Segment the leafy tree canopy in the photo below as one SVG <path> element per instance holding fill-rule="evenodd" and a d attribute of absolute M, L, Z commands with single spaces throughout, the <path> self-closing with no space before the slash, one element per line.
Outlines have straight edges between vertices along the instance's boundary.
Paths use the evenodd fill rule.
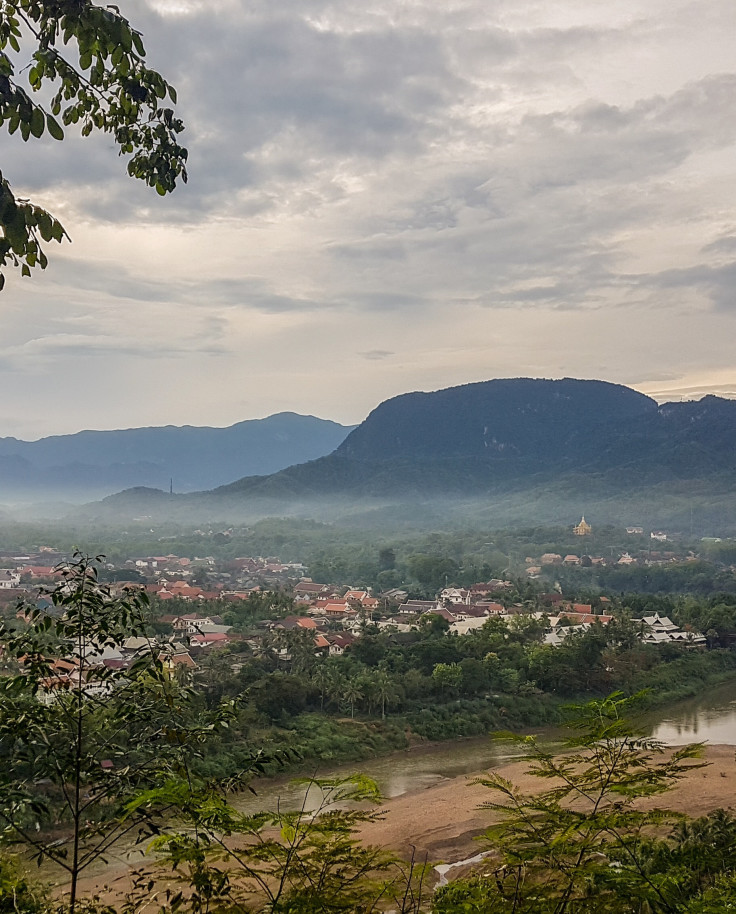
<path fill-rule="evenodd" d="M 127 174 L 144 181 L 163 195 L 173 190 L 178 178 L 187 181 L 187 151 L 177 140 L 185 126 L 165 100 L 176 102 L 176 92 L 160 74 L 146 65 L 142 38 L 115 6 L 99 7 L 88 0 L 0 0 L 0 123 L 12 134 L 19 133 L 23 141 L 49 134 L 55 141 L 64 139 L 64 127 L 77 124 L 84 137 L 96 130 L 112 135 L 121 155 L 129 155 Z M 0 170 L 0 267 L 10 265 L 29 277 L 33 268 L 48 265 L 41 243 L 68 237 L 61 223 L 43 209 L 15 195 L 5 175 Z M 0 291 L 6 279 L 0 269 Z"/>
<path fill-rule="evenodd" d="M 733 820 L 727 813 L 716 813 L 712 819 L 691 821 L 672 809 L 642 806 L 638 801 L 660 797 L 691 770 L 701 767 L 702 744 L 693 744 L 668 751 L 662 743 L 639 734 L 627 716 L 640 695 L 627 699 L 618 693 L 580 707 L 570 725 L 575 732 L 564 744 L 565 751 L 558 755 L 540 747 L 533 737 L 512 737 L 528 748 L 529 773 L 547 782 L 547 790 L 526 794 L 496 772 L 477 781 L 495 791 L 497 798 L 482 805 L 495 813 L 499 821 L 486 832 L 495 858 L 487 863 L 491 871 L 440 890 L 435 899 L 435 914 L 453 914 L 460 911 L 486 911 L 501 914 L 680 914 L 693 911 L 712 911 L 711 896 L 703 895 L 701 907 L 689 905 L 698 892 L 709 889 L 732 902 L 731 888 L 715 881 L 733 870 Z"/>

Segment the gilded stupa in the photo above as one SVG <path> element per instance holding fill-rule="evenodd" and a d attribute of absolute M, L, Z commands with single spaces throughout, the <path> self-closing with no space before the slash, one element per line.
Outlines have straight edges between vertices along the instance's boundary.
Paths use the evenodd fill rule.
<path fill-rule="evenodd" d="M 591 525 L 586 522 L 584 517 L 582 515 L 580 523 L 573 528 L 574 534 L 578 536 L 584 536 L 592 534 L 592 529 Z"/>

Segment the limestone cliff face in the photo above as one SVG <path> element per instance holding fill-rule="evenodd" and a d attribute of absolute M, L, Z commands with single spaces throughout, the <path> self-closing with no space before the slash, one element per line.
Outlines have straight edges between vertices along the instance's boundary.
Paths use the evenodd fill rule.
<path fill-rule="evenodd" d="M 657 412 L 656 402 L 642 394 L 623 386 L 600 381 L 571 379 L 553 380 L 520 378 L 494 380 L 455 387 L 431 393 L 408 393 L 383 402 L 339 446 L 335 455 L 361 460 L 383 460 L 394 457 L 445 458 L 449 457 L 514 458 L 546 461 L 574 456 L 575 452 L 594 452 L 621 423 L 644 418 L 655 419 Z"/>

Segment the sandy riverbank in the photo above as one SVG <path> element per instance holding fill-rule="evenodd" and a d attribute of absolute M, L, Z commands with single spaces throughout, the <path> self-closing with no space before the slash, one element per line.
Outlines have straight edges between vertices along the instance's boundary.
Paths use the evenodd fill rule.
<path fill-rule="evenodd" d="M 405 856 L 409 855 L 413 844 L 420 859 L 426 854 L 435 862 L 455 862 L 470 857 L 483 848 L 475 838 L 490 824 L 490 813 L 477 807 L 493 796 L 492 791 L 471 782 L 485 772 L 477 772 L 472 775 L 454 778 L 422 790 L 404 794 L 381 804 L 386 813 L 382 820 L 365 826 L 361 835 L 366 842 L 388 847 Z M 676 787 L 650 804 L 674 808 L 696 817 L 719 807 L 736 809 L 736 762 L 733 746 L 708 746 L 705 758 L 709 767 L 693 771 L 680 781 Z M 527 763 L 518 762 L 499 767 L 496 771 L 525 791 L 539 790 L 545 783 L 527 773 Z"/>
<path fill-rule="evenodd" d="M 423 859 L 426 854 L 432 863 L 452 863 L 469 858 L 484 848 L 477 838 L 490 822 L 490 812 L 477 808 L 492 795 L 487 789 L 471 782 L 486 772 L 478 771 L 473 774 L 449 779 L 421 790 L 411 791 L 382 803 L 383 819 L 364 826 L 361 835 L 365 842 L 390 848 L 408 858 L 414 845 L 418 859 Z M 719 807 L 736 809 L 736 762 L 733 746 L 707 746 L 705 759 L 709 766 L 694 771 L 680 781 L 676 787 L 650 804 L 674 808 L 697 817 Z M 113 902 L 131 888 L 130 874 L 135 865 L 140 866 L 140 858 L 133 866 L 119 859 L 111 864 L 103 876 L 84 879 L 81 888 L 84 895 L 107 888 L 101 892 L 106 901 Z M 540 789 L 544 782 L 528 774 L 526 762 L 517 762 L 498 767 L 496 771 L 526 791 Z"/>

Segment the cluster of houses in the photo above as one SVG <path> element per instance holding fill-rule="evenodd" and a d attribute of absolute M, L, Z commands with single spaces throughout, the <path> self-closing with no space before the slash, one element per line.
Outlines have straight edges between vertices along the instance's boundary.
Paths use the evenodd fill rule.
<path fill-rule="evenodd" d="M 527 576 L 532 579 L 540 577 L 546 568 L 551 566 L 574 567 L 591 567 L 614 566 L 623 567 L 633 565 L 651 566 L 655 565 L 672 564 L 682 561 L 694 561 L 698 557 L 691 553 L 684 556 L 672 550 L 666 551 L 649 549 L 640 555 L 632 556 L 629 551 L 622 551 L 616 557 L 612 556 L 608 557 L 584 554 L 580 555 L 570 554 L 546 553 L 537 558 L 527 557 L 525 561 L 526 566 L 525 571 Z"/>
<path fill-rule="evenodd" d="M 361 634 L 366 624 L 371 623 L 382 602 L 365 590 L 338 588 L 304 579 L 294 586 L 294 607 L 301 615 L 291 615 L 284 619 L 261 623 L 274 632 L 297 630 L 311 633 L 314 640 L 315 653 L 339 657 Z M 289 660 L 288 649 L 281 648 L 280 659 Z"/>
<path fill-rule="evenodd" d="M 691 648 L 705 648 L 707 639 L 702 633 L 692 630 L 683 630 L 667 617 L 655 614 L 631 620 L 639 627 L 639 639 L 646 644 L 676 644 Z M 613 617 L 602 613 L 594 614 L 586 612 L 562 610 L 555 615 L 547 616 L 548 628 L 544 637 L 544 644 L 559 647 L 571 633 L 585 632 L 594 624 L 608 625 Z M 577 605 L 575 610 L 586 608 Z"/>
<path fill-rule="evenodd" d="M 483 625 L 490 616 L 501 616 L 514 611 L 513 607 L 508 607 L 498 599 L 502 594 L 508 594 L 514 586 L 508 581 L 495 579 L 488 582 L 475 584 L 468 588 L 445 587 L 434 600 L 405 599 L 395 608 L 394 612 L 377 621 L 378 628 L 404 632 L 418 629 L 422 620 L 431 621 L 432 616 L 439 616 L 447 623 L 450 631 L 459 634 L 464 634 Z M 490 599 L 495 595 L 497 599 Z"/>
<path fill-rule="evenodd" d="M 573 527 L 572 531 L 575 536 L 591 536 L 593 532 L 592 526 L 586 521 L 583 515 L 581 521 Z M 626 527 L 626 531 L 627 535 L 644 535 L 644 527 L 640 525 L 631 525 Z M 668 534 L 663 531 L 650 531 L 650 538 L 654 540 L 665 541 L 668 539 Z"/>
<path fill-rule="evenodd" d="M 144 637 L 129 637 L 119 645 L 109 645 L 80 659 L 73 657 L 59 659 L 50 665 L 48 677 L 42 682 L 41 700 L 50 701 L 61 691 L 80 689 L 91 697 L 104 695 L 111 687 L 104 670 L 124 671 L 144 653 L 153 652 L 172 676 L 188 678 L 198 667 L 196 659 L 216 648 L 221 648 L 233 640 L 243 640 L 242 636 L 232 635 L 219 617 L 193 613 L 161 618 L 172 626 L 174 636 L 152 640 Z M 447 622 L 450 630 L 462 635 L 481 626 L 492 616 L 508 617 L 523 611 L 517 604 L 506 607 L 501 603 L 485 600 L 472 601 L 472 591 L 450 588 L 443 590 L 436 601 L 408 600 L 400 606 L 396 615 L 379 621 L 380 628 L 396 631 L 410 631 L 420 626 L 420 620 L 439 616 Z M 324 614 L 322 604 L 309 605 L 308 615 L 291 615 L 279 620 L 261 623 L 273 633 L 299 631 L 312 638 L 315 654 L 332 657 L 340 656 L 361 636 L 361 611 L 355 607 L 363 599 L 372 600 L 364 591 L 350 591 L 340 601 L 344 611 L 342 631 L 332 630 L 335 620 Z M 546 612 L 534 612 L 534 616 L 547 622 L 544 644 L 558 647 L 573 633 L 586 632 L 593 624 L 608 625 L 613 618 L 611 614 L 593 613 L 591 606 L 561 600 Z M 706 637 L 698 632 L 682 630 L 667 617 L 655 614 L 632 620 L 640 626 L 640 639 L 647 644 L 678 644 L 691 648 L 706 647 Z M 273 649 L 277 662 L 291 662 L 291 648 L 275 639 Z M 249 648 L 262 648 L 262 639 L 247 638 Z"/>
<path fill-rule="evenodd" d="M 308 615 L 316 616 L 323 615 L 327 618 L 344 619 L 360 615 L 364 616 L 377 610 L 380 605 L 379 599 L 371 595 L 368 591 L 349 589 L 343 593 L 341 588 L 315 583 L 305 579 L 296 584 L 293 590 L 296 605 L 306 610 Z"/>
<path fill-rule="evenodd" d="M 40 700 L 49 703 L 61 692 L 80 690 L 90 698 L 106 696 L 113 687 L 108 671 L 125 671 L 144 654 L 152 654 L 162 663 L 165 670 L 172 676 L 188 675 L 198 668 L 187 644 L 171 640 L 167 641 L 153 640 L 143 637 L 129 637 L 117 646 L 107 645 L 103 648 L 79 656 L 73 655 L 55 660 L 49 667 L 48 674 L 41 682 Z"/>
<path fill-rule="evenodd" d="M 330 631 L 326 618 L 316 619 L 312 617 L 296 616 L 289 616 L 284 619 L 268 623 L 268 628 L 275 632 L 288 631 L 302 631 L 312 636 L 314 644 L 314 651 L 316 655 L 331 656 L 340 656 L 358 639 L 360 632 L 356 630 Z M 288 646 L 281 646 L 276 649 L 277 659 L 283 661 L 291 661 L 291 655 Z"/>
<path fill-rule="evenodd" d="M 128 559 L 119 566 L 108 564 L 105 571 L 114 572 L 119 588 L 126 584 L 145 582 L 146 591 L 164 601 L 178 599 L 193 602 L 217 600 L 228 602 L 247 599 L 250 593 L 261 588 L 287 588 L 304 575 L 306 569 L 300 563 L 283 563 L 275 557 L 244 557 L 220 561 L 210 556 L 192 559 L 169 554 Z M 41 585 L 53 586 L 59 579 L 59 565 L 71 557 L 50 547 L 41 547 L 37 552 L 25 554 L 0 551 L 0 606 L 13 604 Z"/>
<path fill-rule="evenodd" d="M 205 572 L 212 580 L 218 590 L 225 589 L 232 585 L 248 584 L 257 581 L 275 584 L 300 577 L 305 571 L 305 567 L 300 563 L 283 563 L 276 557 L 241 557 L 220 561 L 211 556 L 190 559 L 170 554 L 161 556 L 151 556 L 126 560 L 123 566 L 146 576 L 146 578 L 162 582 L 172 578 L 189 580 L 192 576 Z"/>
<path fill-rule="evenodd" d="M 692 630 L 682 630 L 667 617 L 654 614 L 633 621 L 640 623 L 642 627 L 642 639 L 644 643 L 656 644 L 671 643 L 695 647 L 706 647 L 706 637 L 702 633 Z"/>
<path fill-rule="evenodd" d="M 265 633 L 300 631 L 313 640 L 315 654 L 338 657 L 360 638 L 368 623 L 388 632 L 415 632 L 440 617 L 450 632 L 461 636 L 483 626 L 489 618 L 531 614 L 546 621 L 545 644 L 559 646 L 570 633 L 585 631 L 595 624 L 606 625 L 613 619 L 602 596 L 595 607 L 566 600 L 560 593 L 540 594 L 534 605 L 517 603 L 513 583 L 499 578 L 477 583 L 468 588 L 446 587 L 432 600 L 410 599 L 406 591 L 394 589 L 375 596 L 368 591 L 318 583 L 305 577 L 303 565 L 282 563 L 276 558 L 243 557 L 218 563 L 210 558 L 193 560 L 172 555 L 132 558 L 116 570 L 116 578 L 125 577 L 124 569 L 128 567 L 147 592 L 163 602 L 171 602 L 172 611 L 158 620 L 169 625 L 171 633 L 156 640 L 155 651 L 173 676 L 196 670 L 200 659 L 210 653 L 244 639 L 253 650 L 262 648 Z M 57 567 L 66 557 L 48 547 L 30 555 L 0 554 L 0 576 L 0 608 L 33 591 L 39 583 L 50 585 L 59 579 Z M 232 632 L 221 613 L 226 614 L 230 603 L 247 599 L 254 591 L 280 588 L 293 592 L 293 614 L 258 623 L 261 633 L 246 637 Z M 705 646 L 706 638 L 698 632 L 682 631 L 667 618 L 654 615 L 639 619 L 642 642 L 654 644 L 674 643 L 692 647 Z M 140 651 L 150 649 L 150 643 L 131 638 L 121 645 L 109 648 L 93 661 L 102 667 L 125 669 Z M 545 553 L 539 560 L 527 559 L 527 575 L 535 578 L 545 566 L 604 565 L 604 558 Z M 71 660 L 58 660 L 48 684 L 49 695 L 56 689 L 82 687 L 78 664 Z M 290 661 L 287 638 L 280 647 L 275 637 L 277 660 Z M 582 517 L 576 534 L 589 537 L 591 529 Z M 623 566 L 638 561 L 625 552 L 615 562 Z M 670 560 L 674 552 L 649 555 L 648 561 Z M 181 612 L 183 602 L 192 604 L 192 611 Z M 118 581 L 113 588 L 122 588 L 126 582 Z M 83 688 L 93 688 L 88 680 Z"/>
<path fill-rule="evenodd" d="M 684 557 L 674 550 L 664 551 L 648 548 L 633 556 L 630 551 L 620 551 L 616 557 L 612 554 L 608 557 L 597 555 L 593 555 L 588 552 L 577 554 L 572 553 L 564 555 L 556 553 L 546 553 L 538 557 L 527 557 L 525 560 L 527 576 L 532 579 L 540 577 L 545 570 L 552 566 L 577 567 L 645 565 L 658 565 L 679 562 Z M 591 537 L 594 529 L 582 516 L 580 523 L 572 528 L 573 535 L 580 537 Z M 652 541 L 665 542 L 672 537 L 664 531 L 651 531 L 648 538 Z M 632 536 L 644 536 L 644 527 L 637 525 L 626 527 L 626 534 Z M 688 553 L 684 560 L 693 560 L 697 557 L 692 553 Z"/>

